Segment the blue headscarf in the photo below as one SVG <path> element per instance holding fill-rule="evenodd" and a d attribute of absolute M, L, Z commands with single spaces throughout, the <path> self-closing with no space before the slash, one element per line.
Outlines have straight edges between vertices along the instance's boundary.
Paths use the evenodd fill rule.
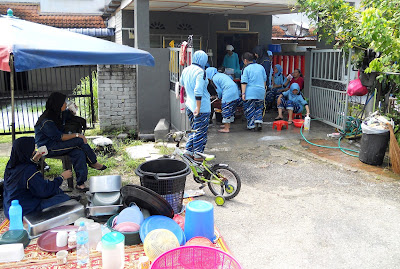
<path fill-rule="evenodd" d="M 284 75 L 282 74 L 283 70 L 284 69 L 280 66 L 282 65 L 277 64 L 274 66 L 277 68 L 278 72 L 274 74 L 274 78 L 278 78 L 280 75 Z"/>
<path fill-rule="evenodd" d="M 20 177 L 19 174 L 24 172 L 24 168 L 28 165 L 32 165 L 33 164 L 31 160 L 32 155 L 35 149 L 35 141 L 33 137 L 21 137 L 14 141 L 10 157 L 5 170 L 4 175 L 5 191 L 9 187 L 13 188 L 17 184 Z M 19 165 L 18 169 L 15 168 Z"/>
<path fill-rule="evenodd" d="M 207 54 L 203 51 L 201 50 L 197 50 L 193 55 L 192 64 L 198 65 L 199 66 L 204 69 L 205 69 L 205 65 L 207 64 L 208 58 Z"/>
<path fill-rule="evenodd" d="M 298 83 L 292 83 L 289 89 L 289 92 L 291 93 L 289 93 L 291 97 L 295 99 L 300 93 L 300 87 Z M 294 90 L 298 90 L 298 93 L 296 94 L 293 93 Z"/>
<path fill-rule="evenodd" d="M 214 67 L 210 67 L 206 69 L 206 78 L 212 80 L 213 76 L 218 73 L 218 70 Z"/>

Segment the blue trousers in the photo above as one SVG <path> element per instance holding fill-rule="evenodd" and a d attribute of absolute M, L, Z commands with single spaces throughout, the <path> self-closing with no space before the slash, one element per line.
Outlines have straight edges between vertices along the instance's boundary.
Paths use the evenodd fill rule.
<path fill-rule="evenodd" d="M 62 192 L 62 191 L 60 188 L 61 193 L 55 195 L 49 198 L 45 199 L 42 200 L 38 208 L 37 207 L 37 211 L 39 211 L 57 204 L 70 200 L 70 197 Z"/>
<path fill-rule="evenodd" d="M 278 104 L 278 108 L 290 110 L 293 110 L 294 113 L 300 113 L 301 107 L 296 103 L 290 100 L 287 100 L 283 98 L 281 98 L 281 102 L 279 106 Z"/>
<path fill-rule="evenodd" d="M 221 104 L 222 112 L 222 116 L 223 118 L 222 123 L 230 123 L 234 122 L 234 116 L 239 99 L 233 101 L 232 102 L 224 103 Z"/>
<path fill-rule="evenodd" d="M 251 129 L 255 128 L 255 123 L 262 123 L 263 121 L 262 110 L 263 112 L 263 100 L 255 99 L 249 99 L 251 100 L 246 100 L 243 105 L 244 109 L 245 116 L 247 120 L 247 129 Z"/>
<path fill-rule="evenodd" d="M 207 133 L 209 125 L 209 121 L 210 113 L 200 113 L 195 117 L 190 109 L 187 108 L 186 110 L 190 123 L 192 130 L 196 130 L 198 132 L 189 134 L 189 139 L 186 145 L 186 153 L 191 155 L 195 157 L 195 158 L 199 158 L 201 156 L 196 155 L 196 151 L 197 152 L 203 153 L 205 146 L 207 142 Z"/>
<path fill-rule="evenodd" d="M 52 148 L 48 149 L 48 157 L 52 157 L 56 156 L 67 155 L 70 157 L 76 176 L 77 185 L 82 185 L 87 179 L 88 171 L 87 164 L 93 164 L 97 162 L 97 159 L 95 154 L 89 145 L 84 143 L 82 138 L 74 138 L 69 140 L 56 143 Z"/>
<path fill-rule="evenodd" d="M 276 92 L 279 90 L 276 88 L 268 88 L 267 92 L 266 93 L 265 100 L 267 105 L 272 107 L 275 103 L 276 105 L 276 100 L 278 96 L 280 93 Z"/>

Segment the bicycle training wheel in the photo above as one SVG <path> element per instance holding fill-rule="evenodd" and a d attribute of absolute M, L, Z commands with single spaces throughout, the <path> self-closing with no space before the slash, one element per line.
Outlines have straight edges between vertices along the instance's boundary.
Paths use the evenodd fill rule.
<path fill-rule="evenodd" d="M 241 186 L 241 182 L 240 178 L 236 172 L 232 169 L 226 166 L 219 165 L 215 165 L 211 170 L 213 174 L 217 176 L 221 181 L 217 183 L 217 180 L 213 179 L 213 175 L 211 175 L 211 181 L 207 183 L 210 190 L 215 196 L 221 196 L 228 200 L 234 198 L 239 193 Z"/>

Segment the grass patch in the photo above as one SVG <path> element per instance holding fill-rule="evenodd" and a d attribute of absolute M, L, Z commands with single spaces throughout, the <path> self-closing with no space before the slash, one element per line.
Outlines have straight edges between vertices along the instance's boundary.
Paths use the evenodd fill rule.
<path fill-rule="evenodd" d="M 159 149 L 160 153 L 160 155 L 170 155 L 174 152 L 174 148 L 161 145 L 156 145 L 155 148 Z"/>
<path fill-rule="evenodd" d="M 114 150 L 112 154 L 107 152 L 96 150 L 95 149 L 98 161 L 108 167 L 106 170 L 100 171 L 88 167 L 88 180 L 91 176 L 108 175 L 121 175 L 123 183 L 123 185 L 130 184 L 138 184 L 138 178 L 134 171 L 139 165 L 145 161 L 145 159 L 132 159 L 126 152 L 126 148 L 143 144 L 142 141 L 130 139 L 125 139 L 124 141 L 113 139 L 113 148 Z M 50 167 L 49 171 L 45 173 L 45 178 L 53 178 L 59 176 L 63 171 L 62 163 L 60 160 L 48 158 L 46 162 Z M 0 177 L 3 178 L 5 167 L 10 157 L 0 157 Z M 99 129 L 86 130 L 86 136 L 94 136 L 99 135 Z M 89 139 L 89 145 L 94 149 L 96 148 Z M 0 136 L 1 139 L 6 136 Z M 11 136 L 10 136 L 9 142 L 11 142 Z M 28 135 L 20 135 L 24 137 Z M 76 178 L 75 174 L 73 178 Z"/>

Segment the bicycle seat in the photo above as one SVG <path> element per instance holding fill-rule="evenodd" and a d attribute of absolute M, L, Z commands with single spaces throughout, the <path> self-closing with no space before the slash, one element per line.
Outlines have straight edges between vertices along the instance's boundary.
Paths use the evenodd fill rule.
<path fill-rule="evenodd" d="M 212 155 L 201 153 L 196 152 L 196 154 L 200 156 L 207 161 L 210 161 L 214 159 L 215 157 L 215 155 Z"/>

